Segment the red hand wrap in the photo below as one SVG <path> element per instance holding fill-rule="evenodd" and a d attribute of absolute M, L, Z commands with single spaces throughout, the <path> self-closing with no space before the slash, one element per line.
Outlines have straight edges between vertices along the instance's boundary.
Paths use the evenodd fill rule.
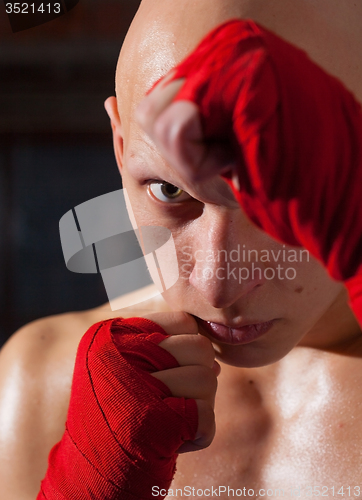
<path fill-rule="evenodd" d="M 362 119 L 361 106 L 339 81 L 312 62 L 304 52 L 251 21 L 234 20 L 220 26 L 207 36 L 190 56 L 177 67 L 173 79 L 186 77 L 186 82 L 174 100 L 190 100 L 198 105 L 206 139 L 227 142 L 235 149 L 240 191 L 233 190 L 236 197 L 251 220 L 274 237 L 290 245 L 300 245 L 306 248 L 325 265 L 333 278 L 345 281 L 350 294 L 353 309 L 362 325 Z"/>
<path fill-rule="evenodd" d="M 197 404 L 193 399 L 174 398 L 165 384 L 150 375 L 150 373 L 179 366 L 175 358 L 156 344 L 168 337 L 162 328 L 152 321 L 140 318 L 124 319 L 120 318 L 99 323 L 90 328 L 79 344 L 75 366 L 71 396 L 65 432 L 61 441 L 50 452 L 48 470 L 37 499 L 84 500 L 88 499 L 111 500 L 119 499 L 126 500 L 153 499 L 152 487 L 157 485 L 161 489 L 168 489 L 174 474 L 178 448 L 186 441 L 194 440 L 198 424 Z"/>

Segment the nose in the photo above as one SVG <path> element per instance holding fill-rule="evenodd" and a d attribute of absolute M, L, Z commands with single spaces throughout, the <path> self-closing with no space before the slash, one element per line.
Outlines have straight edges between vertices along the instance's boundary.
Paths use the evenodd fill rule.
<path fill-rule="evenodd" d="M 250 248 L 250 236 L 252 230 L 249 222 L 242 221 L 238 215 L 233 217 L 228 210 L 224 213 L 209 211 L 208 215 L 204 212 L 197 235 L 194 241 L 191 264 L 192 270 L 189 276 L 189 282 L 204 298 L 213 308 L 225 308 L 231 306 L 240 298 L 247 295 L 265 282 L 265 278 L 260 268 L 255 267 L 255 263 L 247 258 L 250 253 L 246 248 Z"/>

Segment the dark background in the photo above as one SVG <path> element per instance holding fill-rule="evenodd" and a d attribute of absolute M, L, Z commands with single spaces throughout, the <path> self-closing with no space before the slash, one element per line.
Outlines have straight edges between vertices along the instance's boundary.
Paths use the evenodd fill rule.
<path fill-rule="evenodd" d="M 121 181 L 114 158 L 109 121 L 103 106 L 104 99 L 114 94 L 114 78 L 117 59 L 123 39 L 141 0 L 80 0 L 79 4 L 67 14 L 46 24 L 13 35 L 5 11 L 4 3 L 0 4 L 0 333 L 0 346 L 17 328 L 30 321 L 51 314 L 94 307 L 108 300 L 100 275 L 75 274 L 66 270 L 59 238 L 59 219 L 71 208 L 94 197 L 121 188 Z"/>

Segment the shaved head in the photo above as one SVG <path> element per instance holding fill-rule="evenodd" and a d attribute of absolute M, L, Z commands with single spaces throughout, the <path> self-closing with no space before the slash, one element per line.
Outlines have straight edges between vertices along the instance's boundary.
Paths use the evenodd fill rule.
<path fill-rule="evenodd" d="M 117 68 L 116 87 L 120 117 L 128 117 L 133 112 L 135 107 L 153 83 L 164 75 L 187 55 L 212 28 L 223 21 L 232 17 L 242 17 L 242 8 L 236 9 L 235 5 L 244 2 L 226 1 L 223 6 L 219 0 L 201 1 L 188 0 L 177 3 L 163 0 L 144 0 L 141 5 L 132 23 L 122 48 Z"/>
<path fill-rule="evenodd" d="M 231 364 L 247 366 L 253 358 L 258 365 L 279 359 L 307 333 L 322 321 L 328 322 L 322 329 L 330 333 L 335 326 L 326 311 L 341 300 L 345 314 L 352 315 L 346 300 L 346 291 L 341 284 L 332 280 L 318 261 L 298 262 L 298 284 L 284 280 L 264 281 L 254 296 L 245 289 L 254 282 L 241 283 L 237 280 L 208 280 L 203 273 L 211 264 L 205 260 L 196 260 L 201 250 L 217 256 L 219 252 L 238 248 L 241 242 L 251 249 L 270 249 L 277 254 L 283 249 L 280 244 L 251 223 L 233 196 L 229 185 L 219 176 L 205 182 L 189 181 L 167 160 L 135 119 L 136 108 L 151 86 L 185 58 L 212 29 L 230 19 L 251 19 L 307 52 L 312 59 L 329 72 L 337 76 L 362 100 L 362 66 L 359 61 L 362 50 L 362 3 L 344 2 L 333 0 L 143 0 L 129 30 L 122 48 L 117 68 L 116 86 L 117 98 L 112 97 L 106 101 L 106 107 L 111 119 L 116 158 L 132 210 L 132 222 L 139 227 L 150 226 L 166 227 L 171 231 L 180 268 L 180 277 L 174 285 L 163 293 L 163 297 L 173 310 L 181 310 L 207 321 L 224 324 L 246 317 L 264 320 L 271 318 L 287 318 L 278 332 L 278 340 L 260 351 L 224 347 L 219 358 Z M 296 285 L 303 290 L 303 295 L 294 293 Z M 168 92 L 172 85 L 183 84 L 176 81 L 167 86 Z M 185 248 L 192 261 L 185 259 Z"/>
<path fill-rule="evenodd" d="M 360 55 L 362 51 L 362 37 L 360 27 L 362 16 L 362 4 L 347 2 L 341 4 L 340 0 L 320 0 L 316 2 L 308 0 L 231 0 L 143 0 L 129 30 L 122 48 L 117 68 L 116 87 L 118 107 L 126 138 L 135 108 L 151 85 L 164 75 L 190 52 L 211 29 L 231 18 L 251 18 L 308 52 L 311 58 L 327 70 L 341 79 L 355 94 L 362 102 L 362 67 L 359 63 Z"/>

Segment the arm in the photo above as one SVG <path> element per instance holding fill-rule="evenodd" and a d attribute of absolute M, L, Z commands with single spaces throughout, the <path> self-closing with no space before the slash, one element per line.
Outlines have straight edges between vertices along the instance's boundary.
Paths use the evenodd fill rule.
<path fill-rule="evenodd" d="M 362 180 L 362 108 L 350 92 L 337 80 L 311 61 L 304 52 L 251 21 L 233 20 L 213 30 L 200 44 L 141 104 L 138 110 L 138 119 L 165 157 L 185 178 L 187 182 L 200 181 L 221 173 L 230 184 L 238 201 L 251 220 L 274 237 L 288 244 L 304 246 L 325 265 L 332 277 L 345 282 L 350 294 L 352 308 L 362 324 L 362 204 L 360 199 Z M 230 153 L 220 156 L 219 149 Z"/>
<path fill-rule="evenodd" d="M 93 325 L 83 337 L 78 347 L 65 432 L 60 442 L 52 448 L 49 458 L 49 466 L 37 498 L 42 499 L 64 498 L 151 499 L 154 486 L 162 489 L 164 497 L 173 477 L 178 452 L 204 448 L 210 444 L 214 433 L 213 408 L 216 385 L 216 376 L 213 367 L 214 353 L 210 342 L 197 335 L 197 325 L 194 319 L 183 313 L 173 313 L 159 318 L 168 331 L 174 331 L 176 337 L 169 337 L 163 328 L 149 319 L 139 318 L 109 320 Z M 199 384 L 191 383 L 197 379 Z"/>
<path fill-rule="evenodd" d="M 39 490 L 40 482 L 44 478 L 48 465 L 48 458 L 51 448 L 61 439 L 64 432 L 69 402 L 74 365 L 78 344 L 85 331 L 94 323 L 115 314 L 105 305 L 89 311 L 63 314 L 38 320 L 23 327 L 11 336 L 0 351 L 0 477 L 1 491 L 5 498 L 20 500 L 34 500 Z M 144 310 L 131 308 L 122 310 L 123 317 L 132 317 L 158 311 L 165 312 L 169 310 L 164 302 L 153 298 L 147 300 L 149 288 L 139 290 L 139 299 Z M 123 297 L 127 304 L 127 294 Z"/>
<path fill-rule="evenodd" d="M 63 318 L 57 321 L 53 318 L 37 321 L 21 329 L 9 339 L 0 352 L 0 481 L 3 498 L 13 498 L 17 500 L 34 500 L 39 489 L 39 484 L 46 471 L 49 451 L 61 437 L 64 430 L 77 342 L 72 342 L 68 335 L 58 336 L 58 322 L 62 323 Z M 70 315 L 67 320 L 71 324 L 75 323 Z"/>

